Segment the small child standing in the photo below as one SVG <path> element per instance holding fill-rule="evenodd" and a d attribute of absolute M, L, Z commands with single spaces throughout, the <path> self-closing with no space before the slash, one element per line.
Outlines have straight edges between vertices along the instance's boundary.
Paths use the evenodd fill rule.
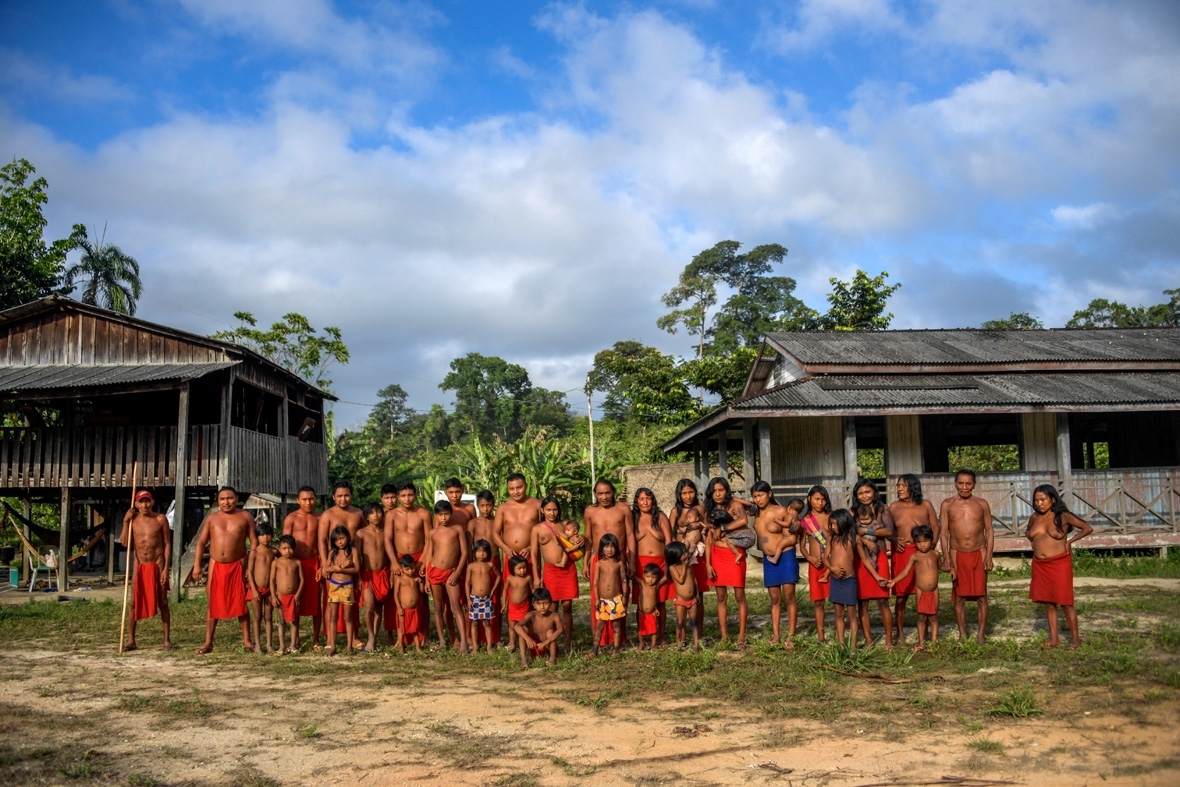
<path fill-rule="evenodd" d="M 527 613 L 522 620 L 512 625 L 518 635 L 522 669 L 528 668 L 528 655 L 530 651 L 535 658 L 541 655 L 547 648 L 549 652 L 548 665 L 556 664 L 558 648 L 558 640 L 562 636 L 564 628 L 560 614 L 553 608 L 551 594 L 547 589 L 541 588 L 533 592 L 531 599 L 534 609 Z"/>
<path fill-rule="evenodd" d="M 254 651 L 261 654 L 260 631 L 260 620 L 265 611 L 266 653 L 274 653 L 272 642 L 272 606 L 269 598 L 271 591 L 270 581 L 272 564 L 277 554 L 271 543 L 273 536 L 273 530 L 268 523 L 256 524 L 255 532 L 256 541 L 249 553 L 247 571 L 249 586 L 249 597 L 253 610 Z"/>
<path fill-rule="evenodd" d="M 528 561 L 523 556 L 515 555 L 508 560 L 509 574 L 505 579 L 505 597 L 507 602 L 508 616 L 508 648 L 511 652 L 515 647 L 516 631 L 515 624 L 523 620 L 530 610 L 530 599 L 534 591 L 532 578 L 530 574 Z"/>
<path fill-rule="evenodd" d="M 330 538 L 332 546 L 330 551 L 328 565 L 325 572 L 328 584 L 327 593 L 327 624 L 325 629 L 329 637 L 328 657 L 336 654 L 336 624 L 342 605 L 344 610 L 346 642 L 346 653 L 351 656 L 355 633 L 350 609 L 356 602 L 355 586 L 359 568 L 356 552 L 353 547 L 351 537 L 346 527 L 339 525 L 332 530 Z"/>
<path fill-rule="evenodd" d="M 418 573 L 415 558 L 407 553 L 398 560 L 398 573 L 394 576 L 392 592 L 394 596 L 398 624 L 396 646 L 399 652 L 404 654 L 407 640 L 413 641 L 417 652 L 421 652 L 421 645 L 424 639 L 421 627 L 419 608 L 422 596 L 422 581 Z"/>
<path fill-rule="evenodd" d="M 472 652 L 477 651 L 474 634 L 477 625 L 482 625 L 487 652 L 492 653 L 492 621 L 495 616 L 494 596 L 500 584 L 500 578 L 494 566 L 490 561 L 492 550 L 491 544 L 485 540 L 481 539 L 474 542 L 472 549 L 474 562 L 468 564 L 466 574 L 466 591 L 469 602 L 468 614 L 472 627 Z"/>
<path fill-rule="evenodd" d="M 669 580 L 675 589 L 674 606 L 676 613 L 676 640 L 681 650 L 686 649 L 686 623 L 691 619 L 695 650 L 700 651 L 700 632 L 695 615 L 690 615 L 701 602 L 701 592 L 691 567 L 687 561 L 687 550 L 685 544 L 675 541 L 665 545 L 665 556 Z"/>
<path fill-rule="evenodd" d="M 858 599 L 855 557 L 858 548 L 856 520 L 847 509 L 839 509 L 831 514 L 830 520 L 833 530 L 825 556 L 825 563 L 830 572 L 830 597 L 835 609 L 836 640 L 843 645 L 845 629 L 845 614 L 849 621 L 851 649 L 855 649 L 859 630 L 857 609 Z"/>
<path fill-rule="evenodd" d="M 929 627 L 931 644 L 937 640 L 938 633 L 939 581 L 939 554 L 933 547 L 933 529 L 928 525 L 918 525 L 912 528 L 911 535 L 916 551 L 912 554 L 904 567 L 889 584 L 891 589 L 903 580 L 913 571 L 916 578 L 918 622 L 918 643 L 913 650 L 918 651 L 925 650 L 926 635 Z"/>
<path fill-rule="evenodd" d="M 281 608 L 283 623 L 290 627 L 290 648 L 284 649 L 284 625 L 279 625 L 279 637 L 280 653 L 297 653 L 300 645 L 298 606 L 303 586 L 304 578 L 300 562 L 295 557 L 296 543 L 292 535 L 284 535 L 279 540 L 279 556 L 272 562 L 270 576 L 271 606 Z"/>
<path fill-rule="evenodd" d="M 613 653 L 617 655 L 620 649 L 624 625 L 615 626 L 615 621 L 626 620 L 626 580 L 620 558 L 619 540 L 612 534 L 607 532 L 600 540 L 593 579 L 597 596 L 596 619 L 609 627 Z M 597 638 L 592 646 L 592 655 L 598 655 L 599 646 Z"/>
<path fill-rule="evenodd" d="M 639 608 L 637 613 L 638 619 L 638 646 L 639 650 L 655 649 L 658 630 L 656 611 L 660 604 L 660 588 L 664 580 L 660 567 L 654 563 L 649 563 L 643 568 L 642 581 L 639 587 Z M 643 638 L 650 636 L 651 640 L 649 645 Z"/>

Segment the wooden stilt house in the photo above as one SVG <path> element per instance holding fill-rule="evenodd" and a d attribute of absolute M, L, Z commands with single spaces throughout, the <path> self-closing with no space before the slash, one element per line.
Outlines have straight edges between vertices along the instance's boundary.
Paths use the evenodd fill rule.
<path fill-rule="evenodd" d="M 954 494 L 955 450 L 967 446 L 1008 447 L 1016 465 L 1003 471 L 979 473 L 976 493 L 991 503 L 997 531 L 997 551 L 1028 549 L 1021 535 L 1031 511 L 1032 488 L 1045 482 L 1057 486 L 1070 508 L 1099 531 L 1086 542 L 1095 548 L 1180 545 L 1180 329 L 1012 331 L 959 330 L 775 333 L 767 336 L 741 398 L 695 422 L 663 446 L 667 452 L 691 452 L 698 471 L 712 463 L 725 467 L 738 451 L 745 479 L 766 478 L 780 496 L 802 496 L 813 483 L 827 486 L 837 507 L 844 505 L 870 451 L 883 452 L 883 472 L 875 479 L 892 500 L 898 475 L 914 473 L 934 506 Z"/>
<path fill-rule="evenodd" d="M 118 527 L 128 506 L 133 481 L 153 491 L 159 511 L 175 501 L 172 593 L 179 593 L 180 557 L 221 485 L 234 486 L 243 502 L 251 492 L 287 496 L 308 484 L 322 494 L 327 484 L 324 402 L 333 397 L 259 355 L 244 348 L 54 296 L 0 313 L 0 410 L 6 419 L 0 430 L 0 494 L 37 502 L 61 502 L 61 551 L 68 554 L 68 533 L 84 505 Z M 108 541 L 108 555 L 113 559 L 115 546 Z M 68 571 L 63 570 L 63 587 L 68 587 Z"/>

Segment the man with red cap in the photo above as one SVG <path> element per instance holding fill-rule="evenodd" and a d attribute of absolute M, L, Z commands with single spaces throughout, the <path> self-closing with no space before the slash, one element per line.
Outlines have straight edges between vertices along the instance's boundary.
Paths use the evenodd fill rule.
<path fill-rule="evenodd" d="M 167 600 L 168 582 L 171 554 L 171 540 L 167 518 L 154 510 L 154 498 L 148 490 L 141 490 L 135 496 L 134 505 L 124 517 L 120 543 L 130 547 L 127 570 L 133 572 L 133 610 L 128 643 L 122 650 L 131 651 L 136 649 L 136 626 L 138 621 L 155 617 L 158 611 L 162 619 L 164 648 L 170 651 L 173 647 L 170 640 L 170 612 Z"/>

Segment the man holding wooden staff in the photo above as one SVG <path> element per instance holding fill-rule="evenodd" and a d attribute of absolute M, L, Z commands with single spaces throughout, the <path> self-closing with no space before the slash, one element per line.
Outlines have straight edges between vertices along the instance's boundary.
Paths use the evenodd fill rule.
<path fill-rule="evenodd" d="M 136 626 L 138 621 L 155 617 L 158 611 L 162 619 L 164 648 L 169 651 L 174 647 L 170 640 L 170 611 L 167 599 L 171 553 L 171 538 L 167 518 L 154 510 L 154 498 L 148 490 L 141 490 L 134 496 L 134 504 L 124 517 L 120 543 L 126 546 L 130 544 L 127 571 L 133 571 L 132 610 L 127 644 L 122 648 L 123 652 L 136 650 Z"/>

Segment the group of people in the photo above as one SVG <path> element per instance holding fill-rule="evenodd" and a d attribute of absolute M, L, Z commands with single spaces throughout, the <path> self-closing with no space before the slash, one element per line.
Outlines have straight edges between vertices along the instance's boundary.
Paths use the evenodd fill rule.
<path fill-rule="evenodd" d="M 357 509 L 347 480 L 334 484 L 331 507 L 318 513 L 316 490 L 304 486 L 279 536 L 238 507 L 237 492 L 227 487 L 218 491 L 218 508 L 201 524 L 190 580 L 198 580 L 208 551 L 206 638 L 198 653 L 211 651 L 218 620 L 238 618 L 245 648 L 274 652 L 274 610 L 280 611 L 277 653 L 298 652 L 302 645 L 301 619 L 311 618 L 312 648 L 334 654 L 342 634 L 346 651 L 376 652 L 382 630 L 387 647 L 422 649 L 432 620 L 439 647 L 465 652 L 498 646 L 506 633 L 508 650 L 519 651 L 522 667 L 538 656 L 553 662 L 573 645 L 573 601 L 580 596 L 579 574 L 588 581 L 593 655 L 629 643 L 628 608 L 635 607 L 635 647 L 646 650 L 666 644 L 669 600 L 675 615 L 675 643 L 700 649 L 706 589 L 715 590 L 721 641 L 729 640 L 729 594 L 737 606 L 736 648 L 745 648 L 748 611 L 745 591 L 748 550 L 762 552 L 763 582 L 770 595 L 772 642 L 791 649 L 796 631 L 800 554 L 805 561 L 818 641 L 825 641 L 826 601 L 834 604 L 836 639 L 872 643 L 868 602 L 878 602 L 886 649 L 905 639 L 904 621 L 909 598 L 916 595 L 918 648 L 938 637 L 939 573 L 949 573 L 960 640 L 967 637 L 966 602 L 978 605 L 978 641 L 983 643 L 987 619 L 987 572 L 991 571 L 994 539 L 988 502 L 973 495 L 975 475 L 965 469 L 956 476 L 956 492 L 936 513 L 913 474 L 898 478 L 896 501 L 886 506 L 873 482 L 861 479 L 853 489 L 849 507 L 835 510 L 824 486 L 780 506 L 765 480 L 752 485 L 749 503 L 735 497 L 726 478 L 712 478 L 701 496 L 693 480 L 680 480 L 670 512 L 661 511 L 650 488 L 637 489 L 631 506 L 620 500 L 611 481 L 599 480 L 583 518 L 585 534 L 556 497 L 532 498 L 520 473 L 507 478 L 508 499 L 498 505 L 490 491 L 479 491 L 472 506 L 459 479 L 445 481 L 445 498 L 429 509 L 418 504 L 418 490 L 412 482 L 382 487 L 379 501 Z M 1057 606 L 1063 607 L 1074 647 L 1080 644 L 1072 590 L 1071 545 L 1092 529 L 1068 511 L 1053 486 L 1037 487 L 1027 531 L 1034 554 L 1030 598 L 1048 607 L 1049 645 L 1059 644 Z M 170 555 L 167 519 L 155 512 L 151 492 L 140 491 L 125 519 L 121 543 L 132 545 L 134 601 L 128 649 L 135 648 L 135 622 L 161 613 L 166 647 L 172 647 L 167 596 Z"/>

